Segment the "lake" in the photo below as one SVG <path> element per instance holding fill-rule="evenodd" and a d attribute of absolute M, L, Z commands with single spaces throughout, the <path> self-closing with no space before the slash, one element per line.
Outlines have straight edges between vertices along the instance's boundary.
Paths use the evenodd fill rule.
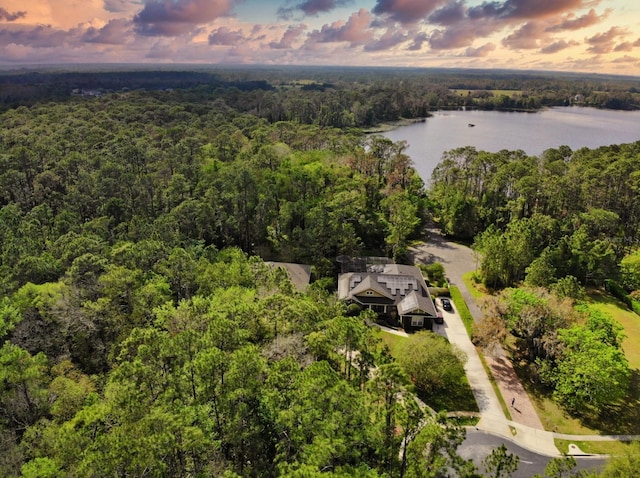
<path fill-rule="evenodd" d="M 412 159 L 419 174 L 426 183 L 430 180 L 432 171 L 440 161 L 443 152 L 465 146 L 473 146 L 477 149 L 492 152 L 521 149 L 529 155 L 539 155 L 548 149 L 566 145 L 575 150 L 584 147 L 595 148 L 601 146 L 634 142 L 640 140 L 640 111 L 631 112 L 579 107 L 558 107 L 531 113 L 470 110 L 438 111 L 421 123 L 413 123 L 381 134 L 394 141 L 406 140 L 409 146 L 406 152 Z"/>

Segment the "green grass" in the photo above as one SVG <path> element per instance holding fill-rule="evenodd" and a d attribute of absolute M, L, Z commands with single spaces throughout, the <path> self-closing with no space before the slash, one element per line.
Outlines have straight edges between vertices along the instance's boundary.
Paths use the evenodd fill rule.
<path fill-rule="evenodd" d="M 618 455 L 624 453 L 626 449 L 629 445 L 627 443 L 619 441 L 577 441 L 571 440 L 555 439 L 555 445 L 561 453 L 568 453 L 569 444 L 576 444 L 580 450 L 586 453 L 593 454 L 597 454 Z"/>
<path fill-rule="evenodd" d="M 637 346 L 640 342 L 640 316 L 627 308 L 623 303 L 612 296 L 600 290 L 591 290 L 588 295 L 587 303 L 589 307 L 600 311 L 610 316 L 623 326 L 626 337 L 622 344 L 625 355 L 632 369 L 640 369 L 640 347 Z"/>
<path fill-rule="evenodd" d="M 474 320 L 459 289 L 455 286 L 451 286 L 450 291 L 451 297 L 454 303 L 467 331 L 469 337 L 471 337 L 473 333 Z"/>

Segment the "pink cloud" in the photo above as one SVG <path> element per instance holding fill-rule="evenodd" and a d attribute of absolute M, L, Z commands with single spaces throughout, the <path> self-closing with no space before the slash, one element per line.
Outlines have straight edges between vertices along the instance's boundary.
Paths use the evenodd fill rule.
<path fill-rule="evenodd" d="M 369 12 L 364 9 L 360 9 L 359 11 L 351 15 L 346 23 L 342 21 L 335 22 L 330 25 L 324 25 L 320 31 L 316 30 L 309 35 L 309 41 L 315 43 L 348 42 L 353 46 L 365 44 L 373 39 L 373 33 L 369 28 L 371 24 L 372 18 Z"/>
<path fill-rule="evenodd" d="M 588 13 L 576 18 L 570 18 L 574 15 L 570 15 L 558 24 L 548 28 L 548 31 L 552 32 L 569 30 L 572 31 L 588 27 L 598 23 L 607 18 L 610 14 L 612 10 L 608 9 L 602 15 L 598 15 L 593 8 Z"/>
<path fill-rule="evenodd" d="M 556 53 L 570 47 L 578 45 L 579 43 L 575 41 L 559 40 L 547 45 L 540 49 L 540 53 L 547 54 L 551 54 Z"/>
<path fill-rule="evenodd" d="M 191 32 L 195 26 L 205 24 L 221 17 L 228 16 L 232 9 L 232 0 L 149 0 L 141 11 L 134 16 L 134 21 L 140 34 L 152 36 L 176 36 Z"/>
<path fill-rule="evenodd" d="M 305 24 L 291 25 L 284 33 L 280 41 L 276 42 L 272 42 L 268 45 L 272 48 L 277 49 L 288 49 L 292 48 L 297 40 L 303 35 L 307 28 Z"/>
<path fill-rule="evenodd" d="M 1 7 L 0 8 L 0 21 L 4 21 L 11 22 L 15 21 L 26 16 L 26 11 L 9 12 L 5 9 Z"/>
<path fill-rule="evenodd" d="M 563 14 L 564 12 L 578 10 L 590 5 L 598 4 L 600 0 L 507 0 L 503 2 L 493 1 L 484 3 L 480 5 L 469 9 L 469 16 L 472 18 L 483 18 L 488 17 L 492 18 L 511 19 L 530 20 L 543 18 L 547 18 Z"/>
<path fill-rule="evenodd" d="M 614 44 L 617 38 L 625 35 L 627 31 L 619 27 L 614 27 L 603 33 L 599 33 L 591 37 L 586 39 L 587 43 L 591 45 L 588 49 L 589 52 L 599 54 L 608 53 L 612 51 L 614 47 Z"/>
<path fill-rule="evenodd" d="M 624 42 L 615 46 L 613 50 L 615 52 L 627 52 L 632 51 L 634 47 L 633 43 L 629 42 Z"/>
<path fill-rule="evenodd" d="M 508 48 L 513 49 L 534 49 L 539 47 L 539 39 L 545 35 L 545 26 L 539 22 L 528 22 L 502 40 L 502 44 Z"/>
<path fill-rule="evenodd" d="M 464 56 L 469 57 L 475 57 L 477 58 L 482 57 L 486 57 L 492 52 L 496 50 L 496 45 L 492 43 L 488 43 L 477 48 L 472 48 L 470 47 L 466 49 Z"/>
<path fill-rule="evenodd" d="M 209 45 L 227 45 L 227 46 L 236 44 L 244 40 L 244 37 L 241 30 L 230 30 L 227 26 L 223 26 L 211 32 L 208 38 Z"/>
<path fill-rule="evenodd" d="M 375 14 L 388 16 L 389 18 L 402 24 L 414 24 L 424 19 L 438 7 L 446 2 L 446 0 L 378 0 L 372 11 Z"/>
<path fill-rule="evenodd" d="M 119 45 L 127 43 L 127 38 L 131 36 L 132 32 L 132 21 L 125 19 L 115 19 L 110 21 L 103 27 L 98 29 L 93 27 L 88 28 L 83 37 L 83 41 L 90 43 L 99 43 L 104 44 Z"/>
<path fill-rule="evenodd" d="M 11 25 L 12 29 L 8 25 L 4 28 L 0 29 L 0 44 L 5 45 L 14 44 L 28 46 L 34 48 L 53 48 L 73 43 L 77 38 L 76 31 L 65 31 L 44 25 L 34 26 Z"/>

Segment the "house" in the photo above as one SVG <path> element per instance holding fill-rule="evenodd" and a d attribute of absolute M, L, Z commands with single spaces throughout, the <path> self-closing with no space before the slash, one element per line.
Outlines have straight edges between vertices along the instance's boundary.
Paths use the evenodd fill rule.
<path fill-rule="evenodd" d="M 351 272 L 340 274 L 338 281 L 338 298 L 349 304 L 356 304 L 363 308 L 368 308 L 376 312 L 379 318 L 394 326 L 400 326 L 406 330 L 432 329 L 438 313 L 421 272 L 418 268 L 411 266 L 396 264 L 369 265 L 366 272 Z"/>

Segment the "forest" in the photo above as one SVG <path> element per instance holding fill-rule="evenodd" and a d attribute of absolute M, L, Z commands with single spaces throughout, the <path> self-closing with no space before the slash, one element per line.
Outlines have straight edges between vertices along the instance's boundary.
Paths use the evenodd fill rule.
<path fill-rule="evenodd" d="M 467 101 L 453 89 L 532 88 L 537 83 L 560 86 L 548 101 L 568 101 L 576 95 L 627 98 L 627 107 L 637 107 L 637 96 L 627 79 L 522 79 L 442 74 L 426 80 L 424 70 L 381 75 L 375 70 L 287 73 L 268 70 L 222 72 L 216 82 L 207 74 L 54 73 L 9 75 L 1 82 L 0 148 L 0 475 L 9 477 L 110 476 L 442 476 L 443 472 L 472 477 L 482 473 L 455 453 L 465 431 L 439 414 L 428 414 L 414 399 L 421 391 L 368 327 L 368 315 L 350 315 L 334 295 L 339 256 L 384 255 L 401 262 L 426 221 L 436 219 L 447 233 L 475 243 L 484 256 L 479 280 L 494 288 L 507 288 L 521 282 L 550 287 L 574 276 L 576 287 L 612 282 L 631 300 L 640 285 L 635 249 L 639 219 L 635 195 L 640 143 L 573 152 L 563 147 L 532 159 L 517 151 L 492 154 L 466 149 L 449 152 L 434 174 L 433 188 L 426 190 L 405 152 L 406 145 L 364 133 L 362 128 L 390 121 L 427 117 L 430 110 Z M 312 265 L 312 284 L 304 291 L 297 290 L 282 270 L 266 266 L 266 259 Z M 419 344 L 428 349 L 437 346 L 416 335 Z M 592 332 L 608 326 L 595 318 Z M 562 377 L 541 373 L 551 384 Z M 99 95 L 81 93 L 86 88 L 101 90 Z M 615 346 L 615 327 L 606 336 Z M 542 87 L 529 97 L 544 98 Z"/>

